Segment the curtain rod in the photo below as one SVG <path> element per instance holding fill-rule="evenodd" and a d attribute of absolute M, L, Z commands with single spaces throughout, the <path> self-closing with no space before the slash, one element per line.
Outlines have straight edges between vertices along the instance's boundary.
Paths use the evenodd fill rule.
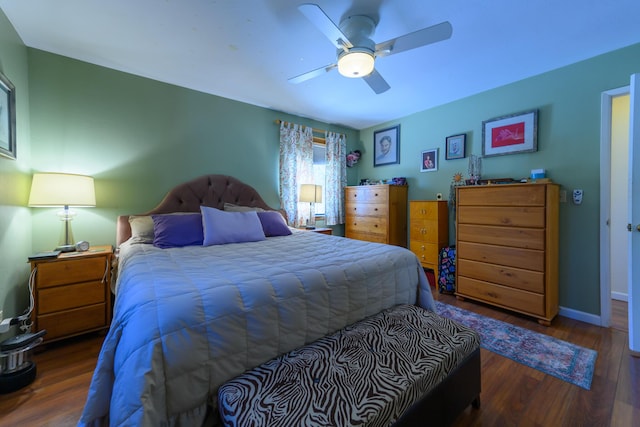
<path fill-rule="evenodd" d="M 294 123 L 283 121 L 279 119 L 277 119 L 276 118 L 275 123 L 279 125 L 282 123 L 286 124 L 285 125 L 285 126 L 291 124 L 293 125 Z M 312 132 L 317 133 L 325 134 L 327 131 L 321 129 L 311 128 L 312 130 Z"/>

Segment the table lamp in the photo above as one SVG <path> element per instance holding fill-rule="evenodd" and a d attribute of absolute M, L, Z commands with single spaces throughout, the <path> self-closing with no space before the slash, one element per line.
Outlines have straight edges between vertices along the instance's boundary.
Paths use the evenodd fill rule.
<path fill-rule="evenodd" d="M 64 252 L 71 252 L 76 249 L 70 222 L 75 214 L 69 207 L 96 207 L 95 196 L 94 179 L 88 176 L 62 173 L 35 173 L 33 177 L 28 205 L 32 207 L 64 207 L 58 214 L 63 223 L 63 228 L 57 250 Z"/>
<path fill-rule="evenodd" d="M 306 229 L 315 229 L 315 222 L 314 203 L 322 203 L 322 186 L 318 185 L 310 184 L 302 184 L 301 186 L 299 200 L 301 202 L 308 202 L 310 205 L 310 217 L 307 224 Z"/>

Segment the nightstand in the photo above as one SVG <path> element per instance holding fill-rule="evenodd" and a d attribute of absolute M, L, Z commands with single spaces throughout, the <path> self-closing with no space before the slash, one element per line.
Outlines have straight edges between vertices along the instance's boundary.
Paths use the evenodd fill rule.
<path fill-rule="evenodd" d="M 94 246 L 85 252 L 73 252 L 60 254 L 56 259 L 30 260 L 32 273 L 30 280 L 34 295 L 35 305 L 32 315 L 33 332 L 46 329 L 45 342 L 52 342 L 80 334 L 107 329 L 111 321 L 110 268 L 113 251 L 111 246 Z"/>
<path fill-rule="evenodd" d="M 328 235 L 332 235 L 332 228 L 328 227 L 317 227 L 319 228 L 312 229 L 300 228 L 301 230 L 313 232 Z"/>

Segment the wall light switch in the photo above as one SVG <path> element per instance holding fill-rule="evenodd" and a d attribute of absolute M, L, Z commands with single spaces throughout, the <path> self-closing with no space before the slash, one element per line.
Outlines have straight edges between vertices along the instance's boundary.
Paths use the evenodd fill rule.
<path fill-rule="evenodd" d="M 573 203 L 577 205 L 580 205 L 582 202 L 583 194 L 583 190 L 579 189 L 574 189 L 573 192 L 572 197 L 573 195 Z"/>
<path fill-rule="evenodd" d="M 567 191 L 565 190 L 561 190 L 559 195 L 560 197 L 560 203 L 566 203 L 567 201 Z"/>

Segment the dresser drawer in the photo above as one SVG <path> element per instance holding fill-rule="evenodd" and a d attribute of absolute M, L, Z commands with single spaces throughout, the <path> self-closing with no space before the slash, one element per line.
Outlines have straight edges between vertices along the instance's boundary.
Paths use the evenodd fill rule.
<path fill-rule="evenodd" d="M 540 250 L 544 250 L 545 234 L 544 229 L 491 226 L 463 224 L 458 224 L 457 231 L 457 237 L 459 241 L 474 242 Z"/>
<path fill-rule="evenodd" d="M 432 220 L 437 220 L 439 212 L 439 204 L 436 202 L 430 202 L 410 201 L 410 218 L 413 219 L 418 218 Z"/>
<path fill-rule="evenodd" d="M 506 308 L 512 309 L 539 316 L 545 316 L 544 295 L 493 284 L 457 275 L 456 294 L 459 295 L 488 302 Z"/>
<path fill-rule="evenodd" d="M 38 330 L 46 329 L 47 333 L 46 337 L 48 341 L 58 338 L 72 335 L 95 329 L 98 329 L 107 326 L 106 304 L 99 304 L 82 308 L 38 316 Z"/>
<path fill-rule="evenodd" d="M 439 262 L 439 250 L 440 246 L 435 243 L 427 243 L 419 241 L 411 240 L 410 243 L 410 250 L 418 257 L 420 261 L 423 265 L 428 264 L 431 269 L 437 270 L 437 266 Z"/>
<path fill-rule="evenodd" d="M 545 225 L 545 207 L 504 207 L 482 206 L 470 206 L 458 211 L 458 224 L 471 224 L 494 225 L 513 227 L 520 227 L 543 228 Z"/>
<path fill-rule="evenodd" d="M 386 218 L 364 217 L 358 217 L 356 218 L 352 218 L 347 221 L 345 225 L 345 231 L 352 232 L 363 232 L 386 235 L 388 223 Z"/>
<path fill-rule="evenodd" d="M 498 284 L 541 294 L 544 293 L 544 274 L 540 272 L 497 265 L 473 261 L 466 259 L 458 259 L 456 263 L 456 268 L 459 275 L 465 277 Z"/>
<path fill-rule="evenodd" d="M 345 237 L 353 239 L 372 242 L 377 243 L 384 243 L 384 244 L 388 243 L 386 235 L 378 233 L 371 233 L 356 231 L 348 231 L 348 229 L 345 233 Z"/>
<path fill-rule="evenodd" d="M 497 264 L 536 271 L 544 272 L 545 260 L 543 251 L 534 250 L 482 244 L 458 241 L 457 250 L 457 260 L 466 259 L 487 263 Z"/>
<path fill-rule="evenodd" d="M 427 242 L 437 242 L 441 240 L 439 234 L 439 226 L 438 221 L 424 220 L 410 220 L 410 232 L 411 240 L 419 240 Z"/>
<path fill-rule="evenodd" d="M 360 217 L 364 216 L 375 217 L 383 217 L 387 216 L 388 212 L 388 205 L 384 204 L 376 203 L 352 203 L 354 202 L 345 204 L 345 211 L 350 215 Z"/>
<path fill-rule="evenodd" d="M 523 185 L 501 185 L 477 187 L 457 187 L 457 202 L 459 206 L 470 206 L 474 205 L 485 206 L 489 205 L 498 206 L 544 206 L 546 199 L 546 188 L 544 185 L 527 184 Z"/>
<path fill-rule="evenodd" d="M 105 274 L 107 263 L 105 257 L 95 257 L 91 258 L 73 259 L 63 261 L 39 263 L 36 275 L 36 287 L 42 288 L 66 284 L 102 280 Z"/>
<path fill-rule="evenodd" d="M 359 186 L 357 187 L 347 187 L 347 191 L 345 193 L 345 200 L 346 204 L 355 202 L 366 203 L 379 203 L 386 205 L 389 200 L 389 190 L 388 186 Z"/>
<path fill-rule="evenodd" d="M 105 283 L 98 281 L 88 282 L 64 286 L 48 287 L 39 291 L 37 305 L 38 305 L 40 314 L 47 314 L 51 312 L 66 310 L 105 302 L 106 287 Z"/>

